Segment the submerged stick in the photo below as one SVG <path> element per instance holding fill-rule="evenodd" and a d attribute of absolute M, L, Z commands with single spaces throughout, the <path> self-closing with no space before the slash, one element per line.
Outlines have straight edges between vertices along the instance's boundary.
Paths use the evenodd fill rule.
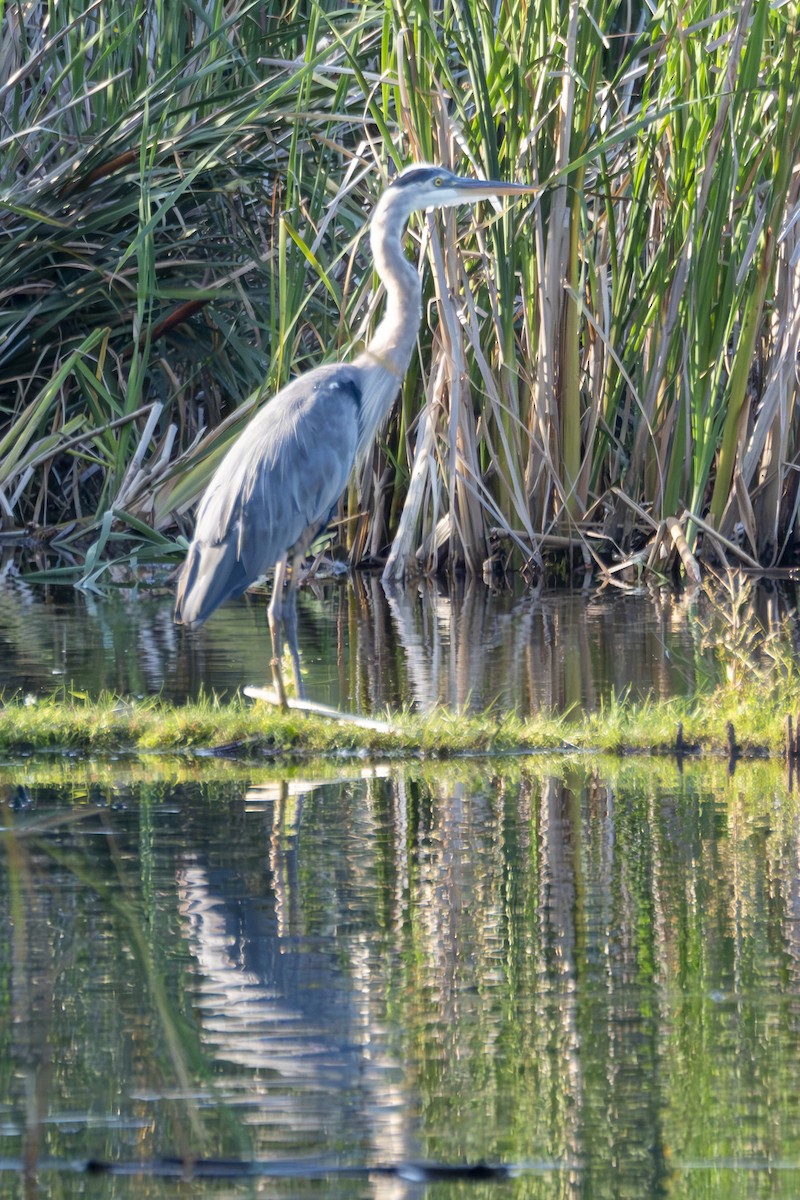
<path fill-rule="evenodd" d="M 281 707 L 309 713 L 374 731 L 386 733 L 397 732 L 396 727 L 387 722 L 348 713 L 315 702 L 278 695 L 275 691 L 255 686 L 244 686 L 243 693 L 250 698 Z"/>

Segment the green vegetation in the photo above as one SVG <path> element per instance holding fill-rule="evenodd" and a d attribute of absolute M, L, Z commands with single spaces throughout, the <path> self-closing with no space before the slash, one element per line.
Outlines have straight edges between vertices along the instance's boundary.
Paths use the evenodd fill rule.
<path fill-rule="evenodd" d="M 609 566 L 613 552 L 662 573 L 694 554 L 784 562 L 794 547 L 797 502 L 797 267 L 800 111 L 794 97 L 800 57 L 796 5 L 699 3 L 647 9 L 606 0 L 498 6 L 448 0 L 434 10 L 407 0 L 191 3 L 5 2 L 0 27 L 0 276 L 0 519 L 7 530 L 60 552 L 46 564 L 89 587 L 179 555 L 185 519 L 226 444 L 275 388 L 312 363 L 352 353 L 376 317 L 364 218 L 391 165 L 419 158 L 542 184 L 541 200 L 457 229 L 454 216 L 413 226 L 427 257 L 431 322 L 394 417 L 347 499 L 340 530 L 353 561 L 386 553 L 412 495 L 400 561 L 481 569 L 490 540 L 521 567 L 536 550 L 582 541 L 586 558 Z M 408 489 L 417 444 L 429 446 L 440 469 L 419 489 Z"/>
<path fill-rule="evenodd" d="M 786 753 L 786 715 L 800 714 L 800 686 L 768 685 L 755 679 L 749 685 L 721 687 L 699 698 L 636 703 L 623 697 L 597 711 L 562 715 L 543 713 L 529 719 L 506 713 L 472 715 L 441 710 L 423 715 L 406 712 L 390 715 L 391 730 L 383 732 L 251 702 L 240 696 L 224 702 L 212 698 L 177 706 L 158 698 L 134 701 L 104 695 L 96 700 L 62 694 L 33 702 L 13 696 L 0 707 L 0 749 L 6 752 L 52 749 L 77 750 L 98 754 L 130 751 L 172 753 L 212 751 L 272 758 L 329 756 L 351 753 L 390 757 L 512 754 L 560 751 L 628 752 L 674 752 L 679 722 L 685 743 L 709 754 L 728 753 L 728 721 L 739 734 L 742 753 Z"/>

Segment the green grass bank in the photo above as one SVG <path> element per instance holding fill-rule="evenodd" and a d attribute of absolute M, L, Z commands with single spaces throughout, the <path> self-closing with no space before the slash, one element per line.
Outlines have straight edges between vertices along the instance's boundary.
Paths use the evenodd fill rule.
<path fill-rule="evenodd" d="M 32 702 L 21 697 L 7 697 L 0 709 L 0 752 L 9 755 L 57 750 L 102 755 L 125 753 L 216 754 L 280 759 L 353 755 L 403 758 L 511 754 L 566 751 L 669 754 L 679 752 L 679 728 L 686 753 L 730 756 L 732 736 L 740 755 L 786 756 L 789 751 L 787 718 L 794 732 L 800 709 L 800 689 L 795 682 L 754 680 L 723 686 L 694 697 L 639 701 L 623 697 L 590 712 L 572 711 L 560 715 L 543 712 L 527 718 L 508 712 L 469 714 L 440 709 L 428 714 L 405 712 L 385 714 L 390 730 L 371 730 L 296 711 L 285 712 L 239 695 L 223 701 L 213 698 L 177 705 L 159 698 L 132 700 L 106 695 L 94 700 L 62 694 Z"/>

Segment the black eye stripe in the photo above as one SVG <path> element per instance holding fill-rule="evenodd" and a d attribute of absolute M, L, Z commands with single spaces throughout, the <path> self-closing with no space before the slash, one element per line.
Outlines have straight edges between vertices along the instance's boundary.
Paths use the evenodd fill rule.
<path fill-rule="evenodd" d="M 432 183 L 436 186 L 442 186 L 445 181 L 445 176 L 434 169 L 422 168 L 409 170 L 394 179 L 391 185 L 392 189 L 399 189 L 410 186 L 418 185 L 424 182 Z"/>

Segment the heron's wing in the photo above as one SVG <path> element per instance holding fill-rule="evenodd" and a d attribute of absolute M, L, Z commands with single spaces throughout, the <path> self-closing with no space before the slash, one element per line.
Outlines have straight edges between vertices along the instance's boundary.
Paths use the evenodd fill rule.
<path fill-rule="evenodd" d="M 362 395 L 359 371 L 335 365 L 315 370 L 288 385 L 261 410 L 228 451 L 211 482 L 199 510 L 195 534 L 179 585 L 178 614 L 189 624 L 200 623 L 227 597 L 241 593 L 295 546 L 307 531 L 315 531 L 326 523 L 350 476 L 357 448 Z"/>
<path fill-rule="evenodd" d="M 219 510 L 217 532 L 228 538 L 235 530 L 241 557 L 248 571 L 260 574 L 291 550 L 307 529 L 325 524 L 347 483 L 354 462 L 358 436 L 360 391 L 351 373 L 339 369 L 319 379 L 316 372 L 297 381 L 276 397 L 242 435 L 248 441 L 240 458 L 233 458 L 231 475 L 236 481 Z"/>

